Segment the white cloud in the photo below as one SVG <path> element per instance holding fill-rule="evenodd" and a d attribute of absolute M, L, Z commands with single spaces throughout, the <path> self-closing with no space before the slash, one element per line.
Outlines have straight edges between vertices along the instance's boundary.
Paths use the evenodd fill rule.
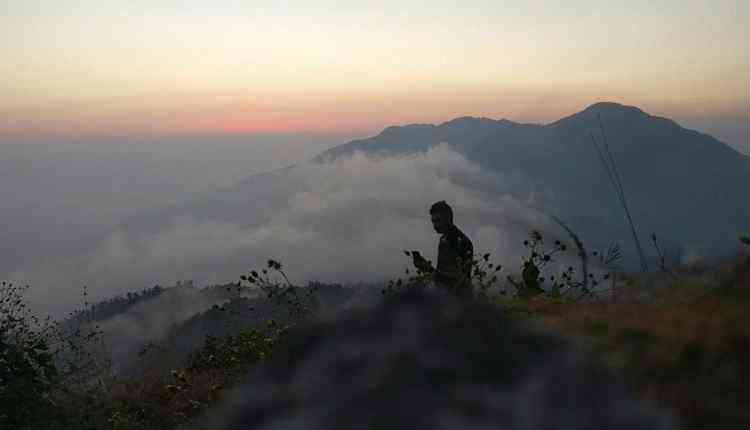
<path fill-rule="evenodd" d="M 86 255 L 65 261 L 58 261 L 15 274 L 14 278 L 31 283 L 34 302 L 70 306 L 73 288 L 86 284 L 96 299 L 156 284 L 171 285 L 177 280 L 193 279 L 199 284 L 234 281 L 251 268 L 262 266 L 268 258 L 282 260 L 295 282 L 311 280 L 348 282 L 381 280 L 398 277 L 409 264 L 403 250 L 418 249 L 435 261 L 437 238 L 430 224 L 428 210 L 433 201 L 446 200 L 453 206 L 456 224 L 474 241 L 476 253 L 490 252 L 505 266 L 517 266 L 523 248 L 521 244 L 529 229 L 549 227 L 547 218 L 512 196 L 482 191 L 502 189 L 502 178 L 488 174 L 443 144 L 425 153 L 395 158 L 373 159 L 359 153 L 331 164 L 303 163 L 277 179 L 288 183 L 281 188 L 294 190 L 278 206 L 256 205 L 266 221 L 253 225 L 235 221 L 196 218 L 188 211 L 171 219 L 155 233 L 121 230 L 114 232 Z"/>

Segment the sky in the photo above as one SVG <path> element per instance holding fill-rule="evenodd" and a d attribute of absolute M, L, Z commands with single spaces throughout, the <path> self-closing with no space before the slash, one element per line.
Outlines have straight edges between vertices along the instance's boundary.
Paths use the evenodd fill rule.
<path fill-rule="evenodd" d="M 750 3 L 744 0 L 512 1 L 328 1 L 217 1 L 0 0 L 0 142 L 121 136 L 274 133 L 367 134 L 393 124 L 442 121 L 465 115 L 548 123 L 603 99 L 637 106 L 646 111 L 710 130 L 716 136 L 740 147 L 750 141 Z"/>

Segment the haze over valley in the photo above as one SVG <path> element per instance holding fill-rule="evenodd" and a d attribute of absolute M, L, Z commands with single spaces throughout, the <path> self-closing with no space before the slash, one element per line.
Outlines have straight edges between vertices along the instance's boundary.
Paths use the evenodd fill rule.
<path fill-rule="evenodd" d="M 201 286 L 235 281 L 245 269 L 270 257 L 284 261 L 295 281 L 370 282 L 388 280 L 406 267 L 402 249 L 420 249 L 434 259 L 434 236 L 425 213 L 431 202 L 446 199 L 454 205 L 458 221 L 474 241 L 478 252 L 490 252 L 504 265 L 515 266 L 523 250 L 520 245 L 530 229 L 542 229 L 561 239 L 567 235 L 552 217 L 565 221 L 591 248 L 602 249 L 616 241 L 626 252 L 626 267 L 635 268 L 638 260 L 623 214 L 590 139 L 593 132 L 601 139 L 600 117 L 622 177 L 641 240 L 645 243 L 656 232 L 668 257 L 674 264 L 731 254 L 737 232 L 749 229 L 750 209 L 743 197 L 745 183 L 750 183 L 750 158 L 712 137 L 685 129 L 673 122 L 624 105 L 603 102 L 545 126 L 466 116 L 442 123 L 390 127 L 372 137 L 336 145 L 333 137 L 297 138 L 288 142 L 175 142 L 153 145 L 80 145 L 4 145 L 4 223 L 13 227 L 4 233 L 4 243 L 15 250 L 1 263 L 5 278 L 34 286 L 29 295 L 40 308 L 59 314 L 78 303 L 83 285 L 98 299 L 158 284 L 163 286 L 190 279 Z"/>

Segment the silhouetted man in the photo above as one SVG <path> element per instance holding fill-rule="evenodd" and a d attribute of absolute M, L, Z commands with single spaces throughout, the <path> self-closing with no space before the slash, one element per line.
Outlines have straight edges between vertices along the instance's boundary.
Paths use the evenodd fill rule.
<path fill-rule="evenodd" d="M 439 243 L 437 267 L 435 268 L 416 251 L 412 252 L 413 262 L 418 271 L 432 274 L 432 278 L 437 286 L 445 288 L 463 298 L 469 298 L 473 296 L 471 281 L 471 266 L 473 259 L 473 246 L 470 240 L 453 222 L 453 212 L 450 206 L 444 201 L 439 201 L 431 206 L 430 211 L 432 224 L 436 232 L 441 235 Z"/>

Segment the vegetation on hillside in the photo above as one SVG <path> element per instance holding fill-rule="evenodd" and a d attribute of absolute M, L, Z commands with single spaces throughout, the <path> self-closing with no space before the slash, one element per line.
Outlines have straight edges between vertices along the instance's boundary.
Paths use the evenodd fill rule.
<path fill-rule="evenodd" d="M 750 311 L 750 257 L 741 257 L 711 269 L 694 266 L 673 267 L 658 274 L 630 274 L 618 272 L 619 248 L 614 244 L 603 252 L 588 252 L 573 235 L 573 248 L 559 240 L 548 243 L 539 231 L 532 231 L 524 245 L 527 251 L 517 272 L 501 275 L 503 269 L 484 253 L 471 262 L 476 299 L 491 302 L 515 318 L 531 320 L 567 337 L 607 365 L 625 375 L 643 397 L 675 411 L 689 428 L 738 428 L 750 424 L 746 405 L 750 400 Z M 345 286 L 314 283 L 302 288 L 291 284 L 281 263 L 270 259 L 264 268 L 251 271 L 237 282 L 221 288 L 241 291 L 223 305 L 216 305 L 184 325 L 223 324 L 227 329 L 206 336 L 201 345 L 177 362 L 168 361 L 169 345 L 146 344 L 140 353 L 140 372 L 129 375 L 116 374 L 101 352 L 101 333 L 95 322 L 138 303 L 150 300 L 169 290 L 159 287 L 92 306 L 86 305 L 62 323 L 37 318 L 29 311 L 23 299 L 25 288 L 4 283 L 0 292 L 0 424 L 3 428 L 150 429 L 176 428 L 189 423 L 217 403 L 256 363 L 273 359 L 276 347 L 283 342 L 289 329 L 310 319 L 328 303 L 343 303 L 350 297 Z M 386 284 L 382 294 L 395 295 L 407 288 L 432 288 L 425 274 L 406 271 L 406 276 Z M 740 242 L 750 245 L 744 236 Z"/>

